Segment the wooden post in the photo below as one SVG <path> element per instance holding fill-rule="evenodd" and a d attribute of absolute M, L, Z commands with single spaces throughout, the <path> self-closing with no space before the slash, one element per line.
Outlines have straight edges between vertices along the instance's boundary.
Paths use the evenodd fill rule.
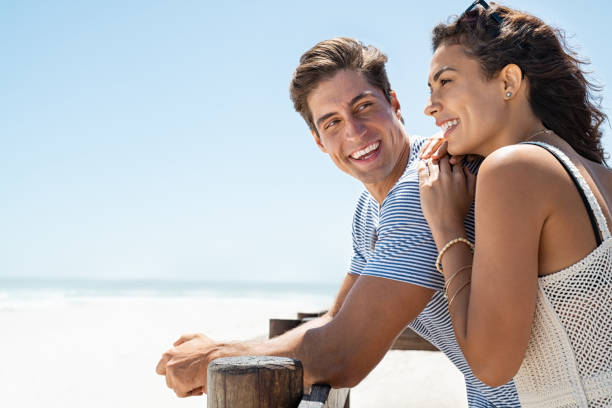
<path fill-rule="evenodd" d="M 269 319 L 269 338 L 272 338 L 282 334 L 298 326 L 304 322 L 300 319 Z"/>
<path fill-rule="evenodd" d="M 297 318 L 301 320 L 309 318 L 314 318 L 322 316 L 326 313 L 328 312 L 326 311 L 322 311 L 320 312 L 298 312 L 297 314 Z"/>
<path fill-rule="evenodd" d="M 209 364 L 207 374 L 207 408 L 296 408 L 300 402 L 303 392 L 303 369 L 300 361 L 288 358 L 261 356 L 247 356 L 243 357 L 230 357 L 217 359 Z"/>

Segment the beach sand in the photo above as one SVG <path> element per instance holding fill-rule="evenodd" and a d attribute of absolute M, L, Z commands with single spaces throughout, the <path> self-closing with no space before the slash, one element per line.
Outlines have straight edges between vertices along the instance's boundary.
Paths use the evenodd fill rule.
<path fill-rule="evenodd" d="M 292 317 L 297 310 L 321 310 L 329 303 L 327 298 L 300 295 L 291 297 L 241 298 L 235 297 L 219 298 L 212 296 L 202 298 L 112 297 L 65 298 L 60 296 L 22 301 L 0 302 L 0 349 L 3 355 L 0 367 L 0 407 L 20 408 L 60 407 L 65 408 L 174 407 L 189 408 L 206 406 L 205 397 L 179 399 L 166 387 L 164 378 L 155 374 L 155 366 L 161 355 L 181 333 L 199 331 L 219 340 L 252 338 L 266 334 L 269 317 Z M 466 407 L 465 392 L 461 375 L 441 353 L 418 351 L 390 351 L 368 377 L 352 390 L 350 407 Z"/>

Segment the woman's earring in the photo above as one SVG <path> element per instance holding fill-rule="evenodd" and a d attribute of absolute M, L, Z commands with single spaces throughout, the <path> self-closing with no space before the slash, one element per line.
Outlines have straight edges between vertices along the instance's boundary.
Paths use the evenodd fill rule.
<path fill-rule="evenodd" d="M 508 92 L 510 91 L 506 92 L 505 96 L 509 99 L 512 95 L 512 92 Z"/>

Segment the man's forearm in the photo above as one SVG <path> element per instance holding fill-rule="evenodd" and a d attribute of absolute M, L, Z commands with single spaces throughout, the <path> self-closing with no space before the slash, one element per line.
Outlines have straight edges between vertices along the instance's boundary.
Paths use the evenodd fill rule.
<path fill-rule="evenodd" d="M 349 275 L 345 280 L 335 303 L 327 314 L 295 328 L 280 336 L 261 342 L 216 342 L 201 334 L 184 335 L 175 343 L 173 348 L 164 353 L 157 367 L 157 373 L 166 376 L 166 380 L 179 396 L 196 395 L 206 390 L 206 368 L 211 361 L 217 358 L 235 356 L 261 355 L 291 357 L 301 361 L 304 369 L 304 381 L 307 386 L 314 383 L 326 383 L 335 388 L 350 387 L 358 384 L 379 361 L 405 326 L 417 316 L 431 298 L 433 290 L 418 286 L 375 277 L 357 277 Z"/>
<path fill-rule="evenodd" d="M 339 358 L 338 348 L 345 333 L 340 334 L 338 330 L 333 330 L 334 334 L 321 336 L 321 328 L 326 327 L 340 311 L 351 289 L 357 280 L 358 276 L 348 274 L 343 281 L 333 305 L 325 315 L 309 321 L 277 337 L 261 342 L 235 342 L 218 344 L 211 356 L 209 361 L 216 358 L 245 355 L 268 355 L 288 357 L 300 360 L 304 368 L 304 376 L 306 384 L 322 381 L 327 381 L 330 377 L 330 369 L 337 368 L 338 362 L 334 360 Z"/>
<path fill-rule="evenodd" d="M 211 360 L 216 358 L 236 356 L 258 355 L 288 357 L 290 358 L 299 359 L 304 336 L 308 330 L 320 327 L 330 322 L 332 318 L 329 314 L 325 314 L 290 330 L 281 335 L 268 340 L 256 342 L 257 341 L 222 342 L 217 344 L 216 350 L 211 353 Z"/>

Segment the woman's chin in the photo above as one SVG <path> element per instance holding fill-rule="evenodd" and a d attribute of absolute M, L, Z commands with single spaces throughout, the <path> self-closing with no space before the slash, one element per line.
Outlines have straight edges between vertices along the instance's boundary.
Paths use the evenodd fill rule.
<path fill-rule="evenodd" d="M 470 153 L 466 151 L 466 149 L 459 145 L 455 143 L 448 142 L 447 149 L 448 154 L 452 155 L 453 156 L 462 155 L 466 155 Z"/>
<path fill-rule="evenodd" d="M 461 152 L 461 149 L 458 149 L 454 148 L 454 149 L 449 146 L 447 149 L 448 154 L 452 156 L 461 155 L 465 154 Z"/>

